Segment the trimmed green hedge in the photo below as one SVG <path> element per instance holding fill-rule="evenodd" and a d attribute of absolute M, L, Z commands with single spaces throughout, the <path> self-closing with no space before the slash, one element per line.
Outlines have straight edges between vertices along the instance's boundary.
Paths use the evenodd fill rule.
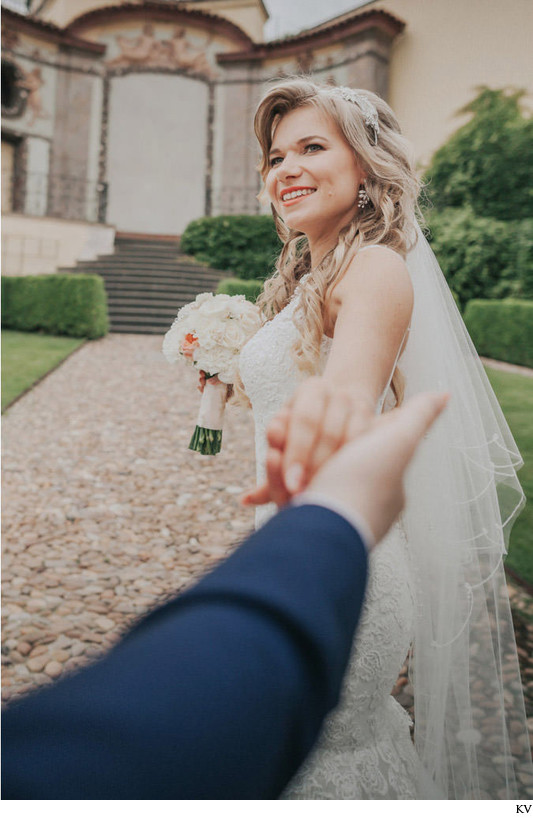
<path fill-rule="evenodd" d="M 247 281 L 241 278 L 223 278 L 220 282 L 217 289 L 217 293 L 224 293 L 227 295 L 245 295 L 247 300 L 254 304 L 263 291 L 263 282 L 256 278 L 252 278 Z"/>
<path fill-rule="evenodd" d="M 464 316 L 465 323 L 479 354 L 494 359 L 525 366 L 533 367 L 533 301 L 507 299 L 502 301 L 474 300 L 468 303 Z"/>
<path fill-rule="evenodd" d="M 227 278 L 220 281 L 217 289 L 217 293 L 223 293 L 231 296 L 236 295 L 244 295 L 248 301 L 254 303 L 263 289 L 263 281 L 255 279 L 246 280 L 235 278 Z"/>
<path fill-rule="evenodd" d="M 267 215 L 228 215 L 200 218 L 190 223 L 185 230 L 180 241 L 181 248 L 184 252 L 193 256 L 199 261 L 221 270 L 230 271 L 242 279 L 265 279 L 271 275 L 282 246 L 275 229 L 272 217 Z"/>
<path fill-rule="evenodd" d="M 102 277 L 95 275 L 68 275 L 53 274 L 49 275 L 2 277 L 2 324 L 4 328 L 22 331 L 42 331 L 48 334 L 94 339 L 105 335 L 109 328 L 106 294 Z"/>
<path fill-rule="evenodd" d="M 462 308 L 472 299 L 484 299 L 514 297 L 530 299 L 533 295 L 533 219 L 517 221 L 501 221 L 476 215 L 469 207 L 429 211 L 425 214 L 430 233 L 429 240 L 450 287 L 457 296 Z"/>

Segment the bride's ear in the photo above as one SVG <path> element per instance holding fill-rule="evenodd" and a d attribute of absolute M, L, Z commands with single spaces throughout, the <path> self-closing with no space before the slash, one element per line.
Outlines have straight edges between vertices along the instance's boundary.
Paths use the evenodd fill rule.
<path fill-rule="evenodd" d="M 256 198 L 259 202 L 259 203 L 263 205 L 267 205 L 270 203 L 270 199 L 267 193 L 265 185 L 263 181 L 263 186 L 259 193 L 257 194 Z"/>

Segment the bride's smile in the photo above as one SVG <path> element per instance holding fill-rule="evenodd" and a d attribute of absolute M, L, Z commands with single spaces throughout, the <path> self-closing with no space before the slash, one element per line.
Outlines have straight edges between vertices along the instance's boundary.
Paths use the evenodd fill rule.
<path fill-rule="evenodd" d="M 276 126 L 269 156 L 270 169 L 265 180 L 266 190 L 272 203 L 288 227 L 301 231 L 307 235 L 312 257 L 319 259 L 336 243 L 339 227 L 350 222 L 357 214 L 357 195 L 366 175 L 358 164 L 354 152 L 334 122 L 326 115 L 312 105 L 306 105 L 286 114 Z"/>
<path fill-rule="evenodd" d="M 310 195 L 316 191 L 317 189 L 293 186 L 281 191 L 282 206 L 286 207 L 297 202 L 298 199 L 302 199 L 302 197 Z"/>

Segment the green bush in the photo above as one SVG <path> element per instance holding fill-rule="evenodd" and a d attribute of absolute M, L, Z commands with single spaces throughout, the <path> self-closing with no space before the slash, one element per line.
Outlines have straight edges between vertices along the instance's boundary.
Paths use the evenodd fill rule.
<path fill-rule="evenodd" d="M 429 239 L 450 287 L 456 295 L 463 309 L 469 300 L 513 297 L 531 297 L 533 289 L 533 220 L 506 222 L 476 215 L 470 207 L 428 211 L 425 216 L 430 232 Z"/>
<path fill-rule="evenodd" d="M 484 87 L 474 100 L 459 112 L 474 114 L 469 122 L 455 132 L 447 142 L 434 155 L 425 176 L 430 200 L 438 208 L 470 206 L 477 215 L 504 221 L 531 218 L 533 214 L 533 118 L 524 116 L 519 105 L 524 91 L 494 90 Z"/>
<path fill-rule="evenodd" d="M 248 301 L 255 303 L 257 298 L 263 290 L 263 281 L 255 279 L 246 280 L 235 278 L 227 278 L 220 281 L 217 289 L 217 293 L 223 293 L 231 296 L 236 295 L 244 295 Z"/>
<path fill-rule="evenodd" d="M 514 242 L 516 249 L 516 261 L 517 295 L 522 298 L 533 299 L 533 218 L 514 223 L 515 229 Z"/>
<path fill-rule="evenodd" d="M 102 277 L 95 275 L 68 275 L 52 274 L 49 275 L 2 277 L 2 324 L 4 328 L 22 331 L 42 331 L 48 334 L 78 337 L 97 338 L 107 334 L 109 327 L 106 294 Z"/>
<path fill-rule="evenodd" d="M 507 299 L 502 301 L 472 300 L 467 306 L 464 316 L 465 323 L 479 354 L 494 359 L 525 366 L 533 367 L 533 301 Z"/>
<path fill-rule="evenodd" d="M 277 235 L 272 217 L 266 215 L 230 215 L 201 218 L 189 223 L 181 238 L 181 248 L 184 252 L 193 256 L 199 261 L 221 270 L 230 271 L 242 279 L 266 279 L 273 271 L 276 259 L 281 250 L 281 243 Z"/>

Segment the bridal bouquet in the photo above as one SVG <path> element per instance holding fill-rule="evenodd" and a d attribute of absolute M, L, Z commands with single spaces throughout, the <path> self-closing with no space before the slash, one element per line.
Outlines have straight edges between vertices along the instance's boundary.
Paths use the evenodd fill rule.
<path fill-rule="evenodd" d="M 216 455 L 221 449 L 223 418 L 227 393 L 227 385 L 234 383 L 237 374 L 239 354 L 244 345 L 260 327 L 262 322 L 259 310 L 242 295 L 232 296 L 222 294 L 200 293 L 194 301 L 182 307 L 163 341 L 163 353 L 171 364 L 183 357 L 188 364 L 206 372 L 206 385 L 202 396 L 197 424 L 188 448 L 203 454 Z M 219 381 L 214 382 L 215 375 Z"/>

